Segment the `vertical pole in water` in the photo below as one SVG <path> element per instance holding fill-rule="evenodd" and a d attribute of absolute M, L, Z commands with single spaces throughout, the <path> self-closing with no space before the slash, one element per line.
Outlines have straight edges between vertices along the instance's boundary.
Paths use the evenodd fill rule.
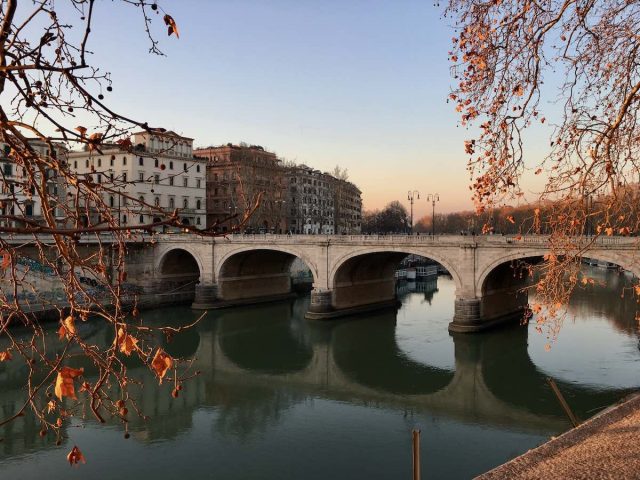
<path fill-rule="evenodd" d="M 580 423 L 570 408 L 556 384 L 552 378 L 548 377 L 547 380 L 562 407 L 572 423 L 574 427 L 577 427 Z"/>
<path fill-rule="evenodd" d="M 413 469 L 413 480 L 420 480 L 420 430 L 415 428 L 412 432 L 412 447 Z"/>

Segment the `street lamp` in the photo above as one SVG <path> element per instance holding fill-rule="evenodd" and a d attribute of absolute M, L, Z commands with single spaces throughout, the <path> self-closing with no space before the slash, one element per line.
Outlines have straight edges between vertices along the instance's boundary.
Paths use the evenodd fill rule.
<path fill-rule="evenodd" d="M 432 236 L 436 235 L 435 234 L 435 203 L 439 201 L 439 197 L 438 193 L 434 193 L 436 194 L 428 194 L 427 198 L 427 202 L 431 201 L 432 203 Z"/>
<path fill-rule="evenodd" d="M 593 231 L 591 219 L 591 213 L 593 209 L 593 197 L 589 193 L 585 193 L 585 230 L 586 236 L 592 235 Z"/>
<path fill-rule="evenodd" d="M 283 211 L 284 205 L 287 201 L 282 199 L 278 199 L 273 202 L 276 204 L 277 222 L 278 226 L 281 226 L 283 217 Z M 279 227 L 280 233 L 282 233 L 282 229 L 280 228 Z M 276 233 L 275 228 L 274 226 L 274 233 Z"/>
<path fill-rule="evenodd" d="M 413 209 L 414 199 L 420 199 L 419 192 L 420 191 L 415 190 L 413 191 L 408 191 L 408 199 L 410 202 L 410 232 L 412 235 L 413 231 Z"/>

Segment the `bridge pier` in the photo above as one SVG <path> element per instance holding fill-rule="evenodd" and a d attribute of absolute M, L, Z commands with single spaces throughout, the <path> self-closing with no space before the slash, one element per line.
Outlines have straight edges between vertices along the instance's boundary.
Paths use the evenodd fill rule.
<path fill-rule="evenodd" d="M 333 311 L 332 302 L 332 291 L 327 289 L 312 289 L 311 294 L 310 303 L 307 315 L 308 318 L 313 318 L 313 316 L 320 317 L 328 315 Z"/>
<path fill-rule="evenodd" d="M 461 333 L 470 333 L 479 331 L 484 329 L 480 314 L 480 306 L 481 302 L 479 298 L 456 298 L 454 306 L 454 317 L 448 328 L 450 332 Z"/>
<path fill-rule="evenodd" d="M 195 290 L 195 296 L 194 301 L 191 307 L 197 310 L 204 310 L 214 308 L 218 302 L 218 285 L 214 283 L 206 283 L 202 282 L 197 284 Z"/>
<path fill-rule="evenodd" d="M 453 321 L 447 326 L 450 333 L 473 333 L 495 328 L 507 323 L 512 323 L 522 320 L 527 306 L 528 296 L 526 290 L 513 287 L 484 293 L 483 298 L 456 298 Z"/>
<path fill-rule="evenodd" d="M 394 293 L 391 298 L 381 301 L 379 296 L 376 302 L 364 303 L 344 304 L 339 301 L 339 296 L 336 291 L 330 290 L 314 289 L 311 293 L 311 299 L 309 308 L 304 318 L 311 320 L 328 320 L 346 316 L 357 315 L 384 309 L 397 308 L 399 304 Z"/>

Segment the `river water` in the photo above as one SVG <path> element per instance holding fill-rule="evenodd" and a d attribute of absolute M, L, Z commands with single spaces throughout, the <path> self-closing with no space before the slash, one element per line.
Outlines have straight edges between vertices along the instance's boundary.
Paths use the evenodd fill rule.
<path fill-rule="evenodd" d="M 579 418 L 585 419 L 640 387 L 640 356 L 633 298 L 620 298 L 620 287 L 629 280 L 620 273 L 593 268 L 591 274 L 608 286 L 579 291 L 574 295 L 564 327 L 549 352 L 544 348 L 548 341 L 531 326 L 515 326 L 482 334 L 449 336 L 446 328 L 453 315 L 454 285 L 448 277 L 401 290 L 402 308 L 357 318 L 321 323 L 303 320 L 309 299 L 211 312 L 194 330 L 176 337 L 165 349 L 173 355 L 196 356 L 195 367 L 203 373 L 187 384 L 178 399 L 172 399 L 170 385 L 159 386 L 152 376 L 132 362 L 131 371 L 145 382 L 137 394 L 147 419 L 131 418 L 129 439 L 124 439 L 122 424 L 97 425 L 92 419 L 77 419 L 66 430 L 63 445 L 55 446 L 53 438 L 39 438 L 39 428 L 28 415 L 0 429 L 0 479 L 120 479 L 127 478 L 304 479 L 411 478 L 411 430 L 420 428 L 423 478 L 470 478 L 508 460 L 571 428 L 545 379 L 552 376 Z M 3 416 L 11 413 L 23 396 L 19 363 L 0 364 L 0 406 Z M 142 312 L 147 322 L 184 323 L 196 317 L 187 307 Z M 66 453 L 78 444 L 88 463 L 72 469 L 66 462 Z M 107 331 L 94 328 L 84 334 L 110 342 Z"/>

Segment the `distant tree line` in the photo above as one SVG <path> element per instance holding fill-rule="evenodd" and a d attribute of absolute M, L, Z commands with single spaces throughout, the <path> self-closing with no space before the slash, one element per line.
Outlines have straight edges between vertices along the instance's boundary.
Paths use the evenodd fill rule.
<path fill-rule="evenodd" d="M 361 229 L 362 233 L 369 234 L 392 233 L 406 233 L 409 231 L 410 221 L 406 208 L 398 201 L 392 201 L 381 210 L 367 211 L 363 213 L 362 225 Z"/>
<path fill-rule="evenodd" d="M 555 230 L 558 223 L 568 223 L 577 225 L 573 235 L 637 235 L 640 230 L 640 188 L 635 185 L 618 190 L 616 197 L 589 197 L 579 200 L 587 205 L 569 205 L 561 209 L 554 202 L 543 202 L 536 204 L 527 204 L 515 207 L 511 206 L 504 206 L 485 211 L 479 214 L 473 211 L 466 211 L 435 214 L 435 234 L 511 234 L 547 234 Z M 368 211 L 363 214 L 362 233 L 408 233 L 410 229 L 410 220 L 406 209 L 399 201 L 393 201 L 381 210 Z M 432 217 L 428 214 L 414 223 L 413 233 L 430 234 L 432 230 Z M 629 225 L 636 225 L 635 229 L 618 224 L 623 220 Z"/>

